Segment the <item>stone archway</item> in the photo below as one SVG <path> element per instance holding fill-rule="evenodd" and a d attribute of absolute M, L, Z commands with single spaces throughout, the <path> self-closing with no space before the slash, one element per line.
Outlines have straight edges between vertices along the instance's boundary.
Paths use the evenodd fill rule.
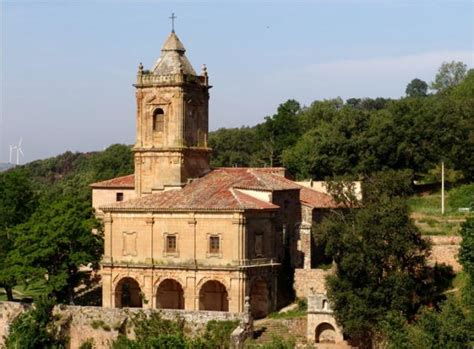
<path fill-rule="evenodd" d="M 184 309 L 184 292 L 182 287 L 180 283 L 173 279 L 164 279 L 159 285 L 156 295 L 156 307 L 162 309 Z"/>
<path fill-rule="evenodd" d="M 316 327 L 316 332 L 315 337 L 316 343 L 336 343 L 336 338 L 337 336 L 335 328 L 330 324 L 325 322 L 323 322 Z"/>
<path fill-rule="evenodd" d="M 268 286 L 266 281 L 261 279 L 257 279 L 252 285 L 250 293 L 250 305 L 252 316 L 257 319 L 262 318 L 268 315 L 270 305 L 269 294 Z"/>
<path fill-rule="evenodd" d="M 213 280 L 211 280 L 204 283 L 200 289 L 199 296 L 199 310 L 222 311 L 228 311 L 229 307 L 228 298 L 228 294 L 225 286 L 221 282 Z"/>
<path fill-rule="evenodd" d="M 142 293 L 139 285 L 137 281 L 130 277 L 123 277 L 118 283 L 115 290 L 115 307 L 118 308 L 128 307 L 133 308 L 142 308 Z"/>

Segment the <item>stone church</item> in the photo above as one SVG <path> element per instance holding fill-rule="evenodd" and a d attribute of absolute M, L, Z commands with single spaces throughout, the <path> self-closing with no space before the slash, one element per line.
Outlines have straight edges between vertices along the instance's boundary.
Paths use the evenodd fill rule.
<path fill-rule="evenodd" d="M 311 226 L 320 220 L 325 211 L 335 206 L 333 199 L 314 183 L 299 183 L 291 180 L 284 168 L 210 168 L 211 150 L 208 145 L 209 113 L 209 77 L 205 65 L 200 74 L 196 73 L 186 56 L 184 47 L 173 30 L 163 45 L 159 59 L 151 70 L 146 70 L 140 63 L 136 83 L 136 142 L 133 148 L 135 173 L 130 175 L 92 184 L 94 208 L 104 224 L 105 242 L 101 272 L 103 287 L 102 303 L 104 307 L 133 307 L 243 312 L 246 298 L 250 298 L 250 309 L 255 317 L 262 317 L 282 306 L 294 297 L 295 270 L 309 270 L 312 266 Z"/>

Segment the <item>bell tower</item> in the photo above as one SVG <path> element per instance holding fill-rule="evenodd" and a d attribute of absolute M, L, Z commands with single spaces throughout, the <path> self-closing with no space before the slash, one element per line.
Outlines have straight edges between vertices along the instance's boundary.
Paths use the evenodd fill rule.
<path fill-rule="evenodd" d="M 211 150 L 207 145 L 208 133 L 208 117 L 209 85 L 207 70 L 204 65 L 201 75 L 197 75 L 185 54 L 185 48 L 173 30 L 163 45 L 159 59 L 151 70 L 144 70 L 142 64 L 139 65 L 136 86 L 137 113 L 136 118 L 136 142 L 133 149 L 135 165 L 135 190 L 139 196 L 147 195 L 157 191 L 182 188 L 190 179 L 199 177 L 210 171 L 209 159 Z"/>

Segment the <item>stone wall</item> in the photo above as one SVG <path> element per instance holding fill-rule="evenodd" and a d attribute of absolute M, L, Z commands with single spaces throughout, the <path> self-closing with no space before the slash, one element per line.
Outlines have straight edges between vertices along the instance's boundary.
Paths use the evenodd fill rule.
<path fill-rule="evenodd" d="M 333 270 L 313 269 L 295 269 L 294 287 L 297 298 L 304 298 L 316 294 L 322 294 L 326 293 L 325 281 L 325 277 L 330 274 Z"/>
<path fill-rule="evenodd" d="M 429 261 L 433 263 L 444 263 L 452 266 L 455 272 L 459 272 L 462 268 L 457 259 L 458 254 L 460 246 L 462 239 L 460 236 L 427 236 L 431 241 L 432 245 L 432 249 Z"/>
<path fill-rule="evenodd" d="M 3 346 L 4 336 L 6 336 L 9 330 L 9 327 L 14 318 L 26 310 L 30 307 L 30 305 L 13 302 L 0 302 L 0 348 Z"/>
<path fill-rule="evenodd" d="M 134 336 L 132 327 L 127 325 L 131 317 L 138 312 L 142 311 L 146 314 L 158 311 L 149 309 L 124 309 L 93 307 L 71 306 L 60 305 L 54 309 L 54 313 L 58 319 L 57 323 L 61 331 L 70 338 L 69 349 L 77 349 L 85 341 L 92 338 L 96 349 L 108 348 L 110 343 L 116 339 L 120 333 L 127 334 L 131 339 Z M 170 319 L 174 320 L 178 318 L 184 319 L 186 323 L 186 333 L 195 334 L 204 329 L 208 321 L 213 320 L 221 321 L 232 320 L 238 320 L 243 331 L 240 331 L 240 337 L 245 338 L 245 332 L 252 329 L 252 322 L 250 317 L 244 313 L 235 313 L 212 311 L 161 310 L 160 313 L 165 319 Z M 29 307 L 20 303 L 10 302 L 0 302 L 0 347 L 3 343 L 3 337 L 7 335 L 9 325 L 16 316 L 27 309 Z"/>

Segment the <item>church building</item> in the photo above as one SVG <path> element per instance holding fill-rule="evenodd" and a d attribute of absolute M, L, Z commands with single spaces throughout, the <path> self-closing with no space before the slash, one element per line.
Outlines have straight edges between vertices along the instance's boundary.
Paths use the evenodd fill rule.
<path fill-rule="evenodd" d="M 92 184 L 94 208 L 104 224 L 104 253 L 101 268 L 104 307 L 132 307 L 243 312 L 246 297 L 250 298 L 250 309 L 255 317 L 264 317 L 293 298 L 294 269 L 310 269 L 312 265 L 311 227 L 329 209 L 336 206 L 331 197 L 321 188 L 317 189 L 309 183 L 299 183 L 291 180 L 285 168 L 210 168 L 211 150 L 208 145 L 209 115 L 209 77 L 205 65 L 198 75 L 185 55 L 185 48 L 173 30 L 161 48 L 161 55 L 152 69 L 146 70 L 140 63 L 135 84 L 136 92 L 136 142 L 133 148 L 135 169 L 134 174 Z"/>

